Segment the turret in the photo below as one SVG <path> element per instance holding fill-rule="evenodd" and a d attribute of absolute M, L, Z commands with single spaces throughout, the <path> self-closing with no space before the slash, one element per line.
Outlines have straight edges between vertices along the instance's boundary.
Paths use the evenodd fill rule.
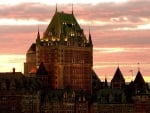
<path fill-rule="evenodd" d="M 107 78 L 105 77 L 104 87 L 107 88 L 108 86 Z"/>
<path fill-rule="evenodd" d="M 89 41 L 88 39 L 89 43 L 89 46 L 93 46 L 92 39 L 91 38 L 91 34 L 89 30 Z"/>
<path fill-rule="evenodd" d="M 38 26 L 38 31 L 37 35 L 36 44 L 40 44 L 40 37 L 39 28 Z"/>
<path fill-rule="evenodd" d="M 146 84 L 142 75 L 139 69 L 135 78 L 134 83 L 135 93 L 137 94 L 141 94 L 146 93 L 147 88 L 146 90 Z"/>
<path fill-rule="evenodd" d="M 111 87 L 117 89 L 122 89 L 125 84 L 125 80 L 123 76 L 121 70 L 120 72 L 120 68 L 118 67 L 114 75 L 112 80 L 111 81 Z"/>

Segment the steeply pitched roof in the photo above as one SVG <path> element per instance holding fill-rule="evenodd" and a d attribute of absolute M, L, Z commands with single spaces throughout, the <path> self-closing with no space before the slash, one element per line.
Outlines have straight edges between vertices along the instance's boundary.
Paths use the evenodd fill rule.
<path fill-rule="evenodd" d="M 36 73 L 36 75 L 48 75 L 48 72 L 46 70 L 43 62 L 41 62 L 38 69 Z"/>
<path fill-rule="evenodd" d="M 138 71 L 136 76 L 134 82 L 133 82 L 135 90 L 137 94 L 146 94 L 146 93 L 148 90 L 148 88 L 146 84 L 140 71 Z"/>
<path fill-rule="evenodd" d="M 140 71 L 138 71 L 134 81 L 135 84 L 145 84 L 145 82 L 142 75 Z"/>
<path fill-rule="evenodd" d="M 74 33 L 83 36 L 80 38 L 84 38 L 83 30 L 80 27 L 78 23 L 75 18 L 74 14 L 69 14 L 62 12 L 56 12 L 53 17 L 44 34 L 44 38 L 49 38 L 49 39 L 53 38 L 51 36 L 58 38 L 60 38 L 59 40 L 65 40 L 61 38 L 67 38 L 65 36 L 71 33 L 72 32 L 76 32 Z"/>
<path fill-rule="evenodd" d="M 81 30 L 81 29 L 75 18 L 73 14 L 69 14 L 62 12 L 56 12 L 51 21 L 47 28 L 45 33 L 48 34 L 50 30 L 51 31 L 53 28 L 59 28 L 57 29 L 62 30 L 60 29 L 63 25 L 67 25 L 70 26 L 68 25 L 72 26 L 70 25 L 75 24 L 76 29 Z"/>
<path fill-rule="evenodd" d="M 36 45 L 37 44 L 33 43 L 28 50 L 27 53 L 35 53 L 36 49 Z"/>
<path fill-rule="evenodd" d="M 98 75 L 94 72 L 96 71 L 92 70 L 92 80 L 95 81 L 101 82 L 101 81 L 98 77 Z"/>
<path fill-rule="evenodd" d="M 120 72 L 120 68 L 118 67 L 113 77 L 112 82 L 115 81 L 120 81 L 124 82 L 125 80 L 121 71 Z"/>
<path fill-rule="evenodd" d="M 91 35 L 89 32 L 89 44 L 93 46 Z"/>

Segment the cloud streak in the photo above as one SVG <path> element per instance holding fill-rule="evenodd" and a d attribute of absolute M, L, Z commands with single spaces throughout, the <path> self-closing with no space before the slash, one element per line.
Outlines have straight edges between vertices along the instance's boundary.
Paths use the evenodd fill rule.
<path fill-rule="evenodd" d="M 128 76 L 129 75 L 128 71 L 131 67 L 135 70 L 137 70 L 136 62 L 140 62 L 145 75 L 147 76 L 150 75 L 149 66 L 150 68 L 150 53 L 148 52 L 150 49 L 150 31 L 150 11 L 148 7 L 150 7 L 150 1 L 146 0 L 128 0 L 127 2 L 119 3 L 114 2 L 100 3 L 94 3 L 96 4 L 88 3 L 75 3 L 73 7 L 74 7 L 74 13 L 79 23 L 84 30 L 86 35 L 88 36 L 89 26 L 91 31 L 94 47 L 94 67 L 97 73 L 100 75 L 105 73 L 109 75 L 109 79 L 111 75 L 112 76 L 119 63 L 122 68 L 124 73 Z M 39 25 L 41 37 L 53 15 L 54 15 L 56 7 L 54 4 L 47 4 L 40 2 L 23 2 L 13 5 L 8 5 L 0 4 L 0 32 L 1 36 L 0 47 L 0 56 L 4 54 L 10 55 L 13 54 L 24 55 L 25 59 L 25 54 L 31 44 L 35 41 L 37 34 L 37 29 Z M 72 8 L 71 2 L 66 4 L 58 4 L 58 11 L 63 11 L 71 14 Z M 12 61 L 18 62 L 18 63 L 24 61 L 21 59 L 15 59 Z M 7 59 L 11 62 L 10 58 L 8 55 Z M 11 63 L 7 61 L 8 65 Z M 1 67 L 4 64 L 0 64 Z"/>

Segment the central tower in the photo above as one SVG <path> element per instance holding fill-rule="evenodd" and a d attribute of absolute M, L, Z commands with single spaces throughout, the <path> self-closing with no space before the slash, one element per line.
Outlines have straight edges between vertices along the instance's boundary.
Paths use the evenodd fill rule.
<path fill-rule="evenodd" d="M 40 38 L 39 30 L 37 37 L 35 45 L 35 55 L 31 56 L 35 56 L 36 61 L 35 62 L 35 66 L 37 70 L 39 66 L 42 62 L 44 64 L 45 68 L 48 73 L 49 79 L 49 84 L 51 88 L 58 89 L 63 89 L 67 87 L 70 87 L 76 91 L 83 90 L 90 92 L 91 92 L 92 88 L 92 77 L 93 55 L 93 46 L 90 33 L 88 39 L 84 34 L 83 29 L 81 29 L 75 18 L 74 14 L 73 13 L 69 14 L 62 12 L 57 12 L 57 9 L 56 11 L 42 38 Z M 26 61 L 25 66 L 26 73 L 28 73 L 33 69 L 34 65 L 30 66 L 31 62 L 32 61 Z M 31 52 L 28 54 L 27 52 L 27 57 L 31 55 L 29 55 Z M 32 54 L 34 53 L 33 51 Z"/>

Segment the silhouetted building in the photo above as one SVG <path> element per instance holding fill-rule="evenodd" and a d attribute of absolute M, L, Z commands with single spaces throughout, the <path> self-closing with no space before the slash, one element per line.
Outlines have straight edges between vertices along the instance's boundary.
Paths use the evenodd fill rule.
<path fill-rule="evenodd" d="M 146 113 L 150 112 L 150 110 L 148 106 L 150 106 L 150 93 L 148 85 L 146 84 L 140 71 L 139 70 L 134 81 L 131 81 L 129 84 L 125 83 L 125 80 L 121 71 L 119 67 L 118 67 L 111 81 L 111 85 L 107 87 L 104 87 L 96 91 L 96 98 L 94 102 L 93 103 L 93 113 L 114 113 Z M 105 82 L 104 83 L 105 85 Z"/>
<path fill-rule="evenodd" d="M 26 57 L 26 61 L 24 64 L 24 75 L 19 72 L 15 72 L 14 68 L 12 72 L 0 73 L 0 112 L 3 113 L 150 113 L 150 90 L 147 83 L 146 84 L 139 69 L 134 81 L 132 81 L 128 84 L 126 83 L 123 74 L 118 66 L 109 86 L 106 77 L 104 82 L 102 82 L 92 68 L 93 64 L 93 46 L 90 32 L 88 39 L 85 36 L 83 31 L 80 27 L 76 20 L 72 10 L 72 14 L 68 14 L 63 12 L 58 12 L 56 7 L 56 11 L 42 38 L 40 36 L 39 29 L 37 34 L 36 43 L 33 43 L 27 52 Z"/>
<path fill-rule="evenodd" d="M 21 72 L 15 72 L 15 69 L 13 69 L 13 72 L 1 73 L 0 74 L 0 112 L 3 113 L 39 113 L 40 107 L 40 81 L 35 78 L 31 78 L 25 77 L 24 76 Z"/>
<path fill-rule="evenodd" d="M 119 68 L 120 67 L 118 67 L 111 81 L 111 87 L 114 89 L 122 89 L 123 88 L 125 84 L 125 80 Z"/>

